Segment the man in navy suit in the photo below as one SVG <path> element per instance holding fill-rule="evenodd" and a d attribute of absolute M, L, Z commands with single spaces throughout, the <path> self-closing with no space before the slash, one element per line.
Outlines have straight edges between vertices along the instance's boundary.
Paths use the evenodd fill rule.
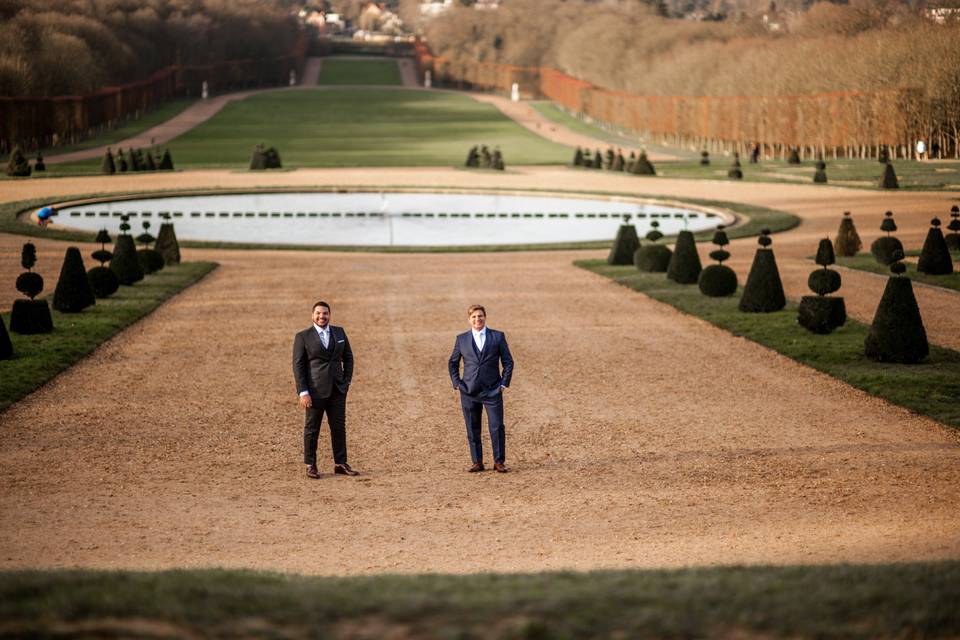
<path fill-rule="evenodd" d="M 481 420 L 482 408 L 486 411 L 493 450 L 494 468 L 497 472 L 508 472 L 505 463 L 505 434 L 503 420 L 503 390 L 509 386 L 514 365 L 504 333 L 487 327 L 484 306 L 472 305 L 467 309 L 471 330 L 457 336 L 449 363 L 449 373 L 454 389 L 459 390 L 471 456 L 473 463 L 468 472 L 479 472 L 484 470 L 481 437 Z M 461 377 L 460 366 L 463 360 L 463 372 Z"/>
<path fill-rule="evenodd" d="M 307 466 L 306 475 L 314 480 L 320 477 L 316 464 L 319 433 L 322 417 L 326 413 L 330 429 L 334 461 L 334 473 L 352 476 L 359 474 L 347 463 L 345 423 L 346 396 L 352 379 L 354 360 L 349 341 L 342 327 L 330 325 L 330 306 L 325 302 L 319 301 L 313 306 L 312 315 L 313 325 L 295 335 L 293 350 L 293 372 L 299 398 L 299 406 L 305 410 L 304 445 L 304 461 Z"/>

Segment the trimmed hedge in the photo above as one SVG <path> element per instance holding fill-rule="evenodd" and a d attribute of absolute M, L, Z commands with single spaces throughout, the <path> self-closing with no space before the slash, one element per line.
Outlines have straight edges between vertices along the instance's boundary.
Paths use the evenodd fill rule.
<path fill-rule="evenodd" d="M 14 303 L 11 311 L 10 322 L 10 330 L 15 333 L 26 335 L 32 335 L 50 333 L 54 328 L 48 303 L 46 299 L 34 300 L 17 299 Z"/>
<path fill-rule="evenodd" d="M 122 285 L 131 285 L 143 279 L 144 271 L 139 261 L 136 248 L 132 237 L 126 234 L 117 236 L 110 267 Z"/>
<path fill-rule="evenodd" d="M 633 262 L 638 270 L 644 272 L 666 272 L 668 268 L 672 253 L 670 249 L 664 245 L 652 244 L 647 244 L 638 248 L 634 253 Z"/>
<path fill-rule="evenodd" d="M 102 157 L 101 168 L 101 173 L 107 175 L 112 175 L 116 173 L 116 167 L 113 155 L 110 149 L 108 148 Z"/>
<path fill-rule="evenodd" d="M 895 237 L 889 234 L 897 230 L 897 226 L 894 220 L 892 211 L 886 211 L 880 229 L 888 234 L 879 238 L 872 243 L 870 251 L 879 264 L 885 265 L 889 265 L 896 261 L 895 255 L 899 252 L 903 254 L 903 247 L 901 242 Z"/>
<path fill-rule="evenodd" d="M 773 251 L 769 248 L 772 242 L 769 236 L 769 230 L 764 229 L 758 241 L 760 246 L 757 250 L 738 307 L 741 311 L 763 313 L 774 312 L 783 309 L 786 304 L 786 300 L 781 280 Z"/>
<path fill-rule="evenodd" d="M 110 268 L 101 265 L 93 268 L 88 271 L 86 275 L 94 295 L 98 298 L 106 298 L 115 293 L 119 289 L 120 283 L 115 273 Z"/>
<path fill-rule="evenodd" d="M 733 157 L 733 162 L 727 174 L 729 179 L 739 180 L 743 178 L 743 173 L 742 173 L 740 160 L 738 152 L 734 152 Z"/>
<path fill-rule="evenodd" d="M 818 160 L 816 164 L 816 170 L 813 177 L 813 183 L 824 184 L 828 182 L 826 173 L 825 171 L 826 167 L 826 163 L 822 160 Z"/>
<path fill-rule="evenodd" d="M 703 269 L 698 279 L 698 287 L 703 294 L 712 297 L 724 297 L 732 295 L 737 292 L 738 282 L 736 274 L 730 267 L 722 264 L 712 264 Z"/>
<path fill-rule="evenodd" d="M 66 252 L 60 275 L 53 298 L 53 308 L 64 313 L 79 313 L 84 309 L 95 304 L 95 295 L 87 276 L 80 250 L 76 247 L 68 247 Z"/>
<path fill-rule="evenodd" d="M 14 352 L 11 340 L 2 317 L 0 317 L 0 360 L 4 360 L 13 358 Z"/>
<path fill-rule="evenodd" d="M 150 274 L 162 270 L 164 266 L 164 260 L 161 254 L 154 249 L 146 248 L 137 251 L 137 257 L 142 268 L 145 274 Z"/>
<path fill-rule="evenodd" d="M 813 296 L 802 296 L 798 311 L 798 323 L 810 331 L 817 334 L 829 334 L 836 328 L 845 324 L 847 318 L 845 310 L 845 303 L 843 297 Z"/>
<path fill-rule="evenodd" d="M 31 175 L 31 168 L 28 161 L 22 152 L 19 146 L 15 146 L 11 152 L 9 160 L 6 166 L 6 175 L 13 177 L 27 177 Z"/>
<path fill-rule="evenodd" d="M 836 255 L 847 256 L 853 256 L 857 254 L 862 247 L 862 242 L 855 227 L 853 220 L 849 211 L 845 211 L 841 220 L 837 235 L 834 240 L 834 247 Z"/>
<path fill-rule="evenodd" d="M 921 362 L 929 355 L 929 345 L 910 279 L 902 276 L 895 271 L 895 275 L 889 278 L 865 341 L 865 356 L 874 361 L 910 364 Z M 897 261 L 891 268 L 904 266 Z"/>
<path fill-rule="evenodd" d="M 896 173 L 892 164 L 888 163 L 885 164 L 884 173 L 879 182 L 879 186 L 884 189 L 898 189 L 899 185 Z"/>
<path fill-rule="evenodd" d="M 615 265 L 628 265 L 633 264 L 633 257 L 640 244 L 635 225 L 629 224 L 623 224 L 619 228 L 610 252 L 607 259 L 608 264 Z"/>
<path fill-rule="evenodd" d="M 676 240 L 673 253 L 670 260 L 667 271 L 667 278 L 681 284 L 694 284 L 698 281 L 702 268 L 693 233 L 687 230 L 679 232 Z"/>
<path fill-rule="evenodd" d="M 933 218 L 918 260 L 917 268 L 919 272 L 931 275 L 947 275 L 953 273 L 953 265 L 951 255 L 940 227 L 941 221 L 937 218 Z"/>
<path fill-rule="evenodd" d="M 163 222 L 160 227 L 154 248 L 162 257 L 165 265 L 179 264 L 181 260 L 179 244 L 175 233 L 174 224 L 169 222 Z"/>
<path fill-rule="evenodd" d="M 952 251 L 960 251 L 960 207 L 953 205 L 950 212 L 951 220 L 949 223 L 947 228 L 952 232 L 945 237 L 948 248 Z"/>

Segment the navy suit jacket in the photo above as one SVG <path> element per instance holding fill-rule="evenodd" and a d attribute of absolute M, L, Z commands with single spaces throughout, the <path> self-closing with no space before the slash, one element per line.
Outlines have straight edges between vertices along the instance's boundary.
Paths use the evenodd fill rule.
<path fill-rule="evenodd" d="M 478 351 L 471 330 L 457 336 L 448 365 L 450 377 L 454 388 L 469 396 L 482 397 L 492 397 L 500 393 L 500 386 L 509 387 L 514 365 L 504 333 L 487 327 L 483 352 Z M 463 372 L 461 377 L 460 368 L 461 359 L 463 363 Z"/>

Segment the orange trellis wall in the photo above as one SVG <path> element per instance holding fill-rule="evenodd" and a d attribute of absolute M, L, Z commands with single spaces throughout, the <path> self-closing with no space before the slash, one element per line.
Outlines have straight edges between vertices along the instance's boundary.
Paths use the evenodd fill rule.
<path fill-rule="evenodd" d="M 173 66 L 160 70 L 147 79 L 101 90 L 97 93 L 81 96 L 35 97 L 0 97 L 0 152 L 7 152 L 16 143 L 30 150 L 72 143 L 93 135 L 100 129 L 113 127 L 125 118 L 157 107 L 175 96 L 199 96 L 204 80 L 212 94 L 239 88 L 287 83 L 291 69 L 302 75 L 305 50 L 305 40 L 291 55 L 273 59 L 231 61 L 207 66 Z"/>
<path fill-rule="evenodd" d="M 890 146 L 895 155 L 909 155 L 923 96 L 911 90 L 894 90 L 877 92 L 840 92 L 786 96 L 642 96 L 600 88 L 551 68 L 518 67 L 473 61 L 459 62 L 433 56 L 421 41 L 414 46 L 420 71 L 430 69 L 437 84 L 509 93 L 512 82 L 518 82 L 522 95 L 548 98 L 576 115 L 635 132 L 645 139 L 699 148 L 747 151 L 759 142 L 765 154 L 785 155 L 791 147 L 798 147 L 803 155 L 821 153 L 847 157 L 875 155 L 880 146 Z"/>

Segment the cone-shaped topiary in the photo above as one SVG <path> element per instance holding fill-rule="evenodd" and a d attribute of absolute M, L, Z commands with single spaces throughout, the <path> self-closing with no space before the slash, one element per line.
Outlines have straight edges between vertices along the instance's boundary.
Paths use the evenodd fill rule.
<path fill-rule="evenodd" d="M 143 248 L 137 251 L 137 255 L 144 272 L 147 274 L 153 273 L 162 269 L 164 265 L 163 256 L 154 249 L 148 246 L 156 241 L 156 237 L 149 233 L 150 224 L 149 220 L 142 223 L 144 232 L 137 236 L 136 241 L 142 244 Z"/>
<path fill-rule="evenodd" d="M 862 247 L 862 242 L 858 234 L 849 211 L 845 211 L 838 230 L 836 238 L 834 240 L 834 248 L 837 255 L 844 256 L 853 256 L 857 254 Z"/>
<path fill-rule="evenodd" d="M 116 168 L 113 155 L 109 147 L 102 157 L 101 168 L 101 173 L 107 175 L 112 175 L 116 173 Z"/>
<path fill-rule="evenodd" d="M 274 147 L 269 147 L 264 151 L 265 167 L 268 169 L 277 169 L 282 168 L 281 158 L 278 150 Z"/>
<path fill-rule="evenodd" d="M 583 166 L 584 162 L 584 154 L 582 149 L 578 146 L 576 149 L 572 163 L 572 166 Z"/>
<path fill-rule="evenodd" d="M 827 267 L 835 262 L 833 246 L 829 239 L 822 239 L 819 244 L 815 262 L 825 268 L 812 271 L 808 279 L 808 287 L 818 295 L 814 296 L 803 296 L 798 311 L 798 322 L 810 331 L 820 334 L 827 334 L 846 322 L 845 302 L 842 297 L 829 297 L 828 294 L 836 292 L 841 287 L 841 277 L 839 273 Z"/>
<path fill-rule="evenodd" d="M 640 245 L 635 225 L 629 224 L 629 214 L 624 217 L 624 224 L 620 226 L 610 252 L 607 259 L 608 264 L 615 265 L 629 265 L 633 263 L 633 255 Z"/>
<path fill-rule="evenodd" d="M 110 267 L 122 285 L 131 285 L 143 279 L 144 272 L 139 260 L 133 238 L 127 233 L 130 229 L 127 216 L 121 216 L 120 234 L 117 238 Z"/>
<path fill-rule="evenodd" d="M 723 248 L 729 243 L 724 225 L 719 225 L 715 233 L 712 242 L 719 247 L 709 254 L 711 258 L 717 260 L 718 264 L 708 266 L 703 269 L 698 278 L 698 287 L 703 294 L 712 297 L 722 297 L 731 295 L 736 292 L 738 285 L 736 273 L 729 267 L 722 264 L 724 260 L 729 259 L 730 253 Z"/>
<path fill-rule="evenodd" d="M 906 267 L 900 262 L 904 257 L 902 251 L 896 251 L 890 270 L 894 275 L 889 278 L 865 342 L 865 356 L 874 361 L 910 364 L 919 362 L 926 358 L 929 353 L 929 345 L 910 279 L 902 276 Z"/>
<path fill-rule="evenodd" d="M 126 160 L 122 149 L 118 149 L 116 160 L 116 168 L 118 172 L 124 173 L 128 171 L 128 165 Z"/>
<path fill-rule="evenodd" d="M 618 152 L 614 157 L 611 167 L 611 170 L 621 172 L 619 171 L 623 171 L 624 165 L 624 158 L 622 153 Z"/>
<path fill-rule="evenodd" d="M 75 247 L 69 247 L 66 251 L 65 257 L 53 299 L 53 308 L 64 313 L 77 313 L 90 306 L 95 304 L 95 296 L 87 276 L 80 250 Z"/>
<path fill-rule="evenodd" d="M 668 247 L 655 243 L 664 236 L 659 230 L 659 222 L 655 220 L 650 223 L 651 230 L 645 236 L 650 243 L 639 247 L 634 253 L 633 260 L 634 264 L 639 271 L 646 272 L 655 272 L 662 273 L 667 271 L 672 253 Z"/>
<path fill-rule="evenodd" d="M 888 162 L 885 165 L 884 173 L 880 180 L 879 187 L 886 189 L 898 189 L 899 187 L 897 176 L 892 164 Z"/>
<path fill-rule="evenodd" d="M 28 335 L 46 333 L 53 331 L 53 325 L 47 300 L 35 300 L 36 296 L 42 292 L 44 283 L 42 276 L 31 271 L 36 262 L 36 247 L 30 242 L 24 244 L 21 255 L 21 265 L 28 271 L 19 275 L 16 281 L 16 289 L 27 296 L 29 300 L 19 299 L 15 301 L 11 311 L 10 328 L 12 332 Z"/>
<path fill-rule="evenodd" d="M 705 166 L 710 165 L 710 159 L 709 152 L 706 150 L 701 151 L 700 165 Z"/>
<path fill-rule="evenodd" d="M 479 168 L 484 169 L 490 169 L 492 166 L 492 155 L 486 145 L 481 145 L 480 152 L 480 163 Z"/>
<path fill-rule="evenodd" d="M 249 170 L 262 170 L 266 169 L 266 164 L 263 146 L 258 144 L 255 147 L 252 153 L 249 166 Z"/>
<path fill-rule="evenodd" d="M 608 147 L 607 152 L 606 150 L 603 166 L 605 169 L 610 170 L 613 168 L 613 164 L 615 157 L 615 153 L 612 147 Z"/>
<path fill-rule="evenodd" d="M 813 177 L 813 182 L 823 184 L 828 182 L 826 173 L 825 171 L 826 167 L 826 163 L 821 159 L 816 162 L 816 170 Z"/>
<path fill-rule="evenodd" d="M 632 175 L 656 175 L 656 171 L 655 168 L 649 160 L 645 151 L 646 150 L 641 150 L 640 154 L 634 163 L 632 170 Z"/>
<path fill-rule="evenodd" d="M 174 167 L 171 154 L 170 155 L 169 149 L 165 149 L 161 160 L 159 164 L 159 170 L 174 170 Z"/>
<path fill-rule="evenodd" d="M 163 259 L 165 265 L 179 264 L 181 259 L 179 246 L 173 223 L 167 221 L 162 223 L 154 246 L 155 250 L 159 252 Z M 169 218 L 168 214 L 165 219 Z"/>
<path fill-rule="evenodd" d="M 940 226 L 942 222 L 936 217 L 931 220 L 931 225 L 920 254 L 917 265 L 917 271 L 930 275 L 945 275 L 953 273 L 952 259 Z"/>
<path fill-rule="evenodd" d="M 786 301 L 782 283 L 773 252 L 770 246 L 772 242 L 769 229 L 763 229 L 758 240 L 760 247 L 757 251 L 739 303 L 739 310 L 746 312 L 757 312 L 764 313 L 778 311 L 784 308 Z"/>
<path fill-rule="evenodd" d="M 730 169 L 728 171 L 728 178 L 736 180 L 739 180 L 743 178 L 743 173 L 742 173 L 740 160 L 738 152 L 734 152 L 733 157 L 733 162 Z"/>
<path fill-rule="evenodd" d="M 597 169 L 602 169 L 602 164 L 603 158 L 601 153 L 599 149 L 596 149 L 593 158 L 592 168 Z"/>
<path fill-rule="evenodd" d="M 38 150 L 34 165 L 34 171 L 39 172 L 45 172 L 45 163 L 42 154 L 42 152 Z"/>
<path fill-rule="evenodd" d="M 31 168 L 28 161 L 22 152 L 19 146 L 14 146 L 11 152 L 9 160 L 6 166 L 6 175 L 13 177 L 27 177 L 31 175 Z"/>
<path fill-rule="evenodd" d="M 897 238 L 889 235 L 898 229 L 894 220 L 892 211 L 887 211 L 881 226 L 881 230 L 887 233 L 887 236 L 883 236 L 875 240 L 871 245 L 870 251 L 879 264 L 888 265 L 893 264 L 894 258 L 894 253 L 897 251 L 903 252 L 903 247 L 901 242 Z"/>
<path fill-rule="evenodd" d="M 693 233 L 685 230 L 679 232 L 667 270 L 667 278 L 681 284 L 697 284 L 702 268 Z"/>
<path fill-rule="evenodd" d="M 797 147 L 792 147 L 788 155 L 788 164 L 798 165 L 801 164 L 801 161 Z"/>
<path fill-rule="evenodd" d="M 128 153 L 131 171 L 142 171 L 143 167 L 140 160 L 140 156 L 139 151 L 133 148 L 129 148 Z"/>
<path fill-rule="evenodd" d="M 13 345 L 1 316 L 0 319 L 0 360 L 12 359 L 14 355 Z"/>
<path fill-rule="evenodd" d="M 946 235 L 945 240 L 949 250 L 954 251 L 960 251 L 960 207 L 953 205 L 950 212 L 951 219 L 947 228 L 952 232 Z"/>
<path fill-rule="evenodd" d="M 492 163 L 492 168 L 501 171 L 505 170 L 505 166 L 502 154 L 498 146 L 493 152 Z"/>
<path fill-rule="evenodd" d="M 144 169 L 148 171 L 157 171 L 157 166 L 153 154 L 153 150 L 148 150 L 144 156 Z"/>

